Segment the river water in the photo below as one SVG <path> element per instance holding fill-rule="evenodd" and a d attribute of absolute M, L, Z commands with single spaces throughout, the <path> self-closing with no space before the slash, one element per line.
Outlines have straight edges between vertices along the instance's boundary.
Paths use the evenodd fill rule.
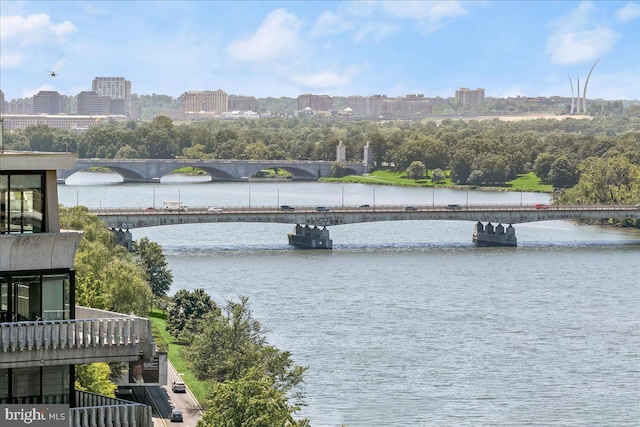
<path fill-rule="evenodd" d="M 175 280 L 171 290 L 203 288 L 218 304 L 247 295 L 256 318 L 269 330 L 268 342 L 290 352 L 297 364 L 309 367 L 305 385 L 307 405 L 301 413 L 315 427 L 493 426 L 640 426 L 640 236 L 638 232 L 580 225 L 564 220 L 515 225 L 518 248 L 478 248 L 471 246 L 472 221 L 406 221 L 346 225 L 329 228 L 335 245 L 333 251 L 303 251 L 288 247 L 286 235 L 293 227 L 281 224 L 195 224 L 132 230 L 134 240 L 146 236 L 162 245 Z M 120 184 L 118 175 L 78 173 L 59 188 L 61 204 L 95 207 L 160 206 L 164 200 L 181 200 L 188 206 L 305 205 L 520 203 L 546 203 L 547 194 L 418 189 L 350 184 L 261 182 L 241 183 L 206 183 L 183 177 L 171 177 L 158 184 Z"/>

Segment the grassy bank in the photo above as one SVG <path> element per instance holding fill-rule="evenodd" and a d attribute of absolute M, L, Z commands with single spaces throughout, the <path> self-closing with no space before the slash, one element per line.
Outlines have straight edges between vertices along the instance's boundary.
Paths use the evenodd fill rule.
<path fill-rule="evenodd" d="M 182 357 L 182 350 L 186 346 L 175 343 L 174 339 L 166 329 L 167 314 L 158 309 L 154 309 L 150 315 L 152 323 L 154 337 L 159 348 L 164 349 L 168 352 L 168 358 L 171 363 L 200 403 L 204 404 L 209 394 L 209 386 L 208 382 L 198 380 L 193 373 L 189 371 L 186 360 Z"/>
<path fill-rule="evenodd" d="M 448 175 L 443 183 L 433 184 L 429 178 L 415 180 L 406 177 L 406 172 L 399 172 L 384 170 L 379 170 L 363 176 L 348 176 L 341 178 L 321 178 L 321 181 L 326 182 L 358 183 L 369 184 L 401 186 L 424 187 L 447 188 L 469 188 L 472 186 L 467 186 L 455 185 Z M 507 182 L 502 186 L 473 186 L 474 189 L 480 190 L 503 191 L 551 192 L 553 190 L 552 186 L 547 184 L 542 184 L 535 174 L 531 173 L 519 175 L 516 179 Z"/>

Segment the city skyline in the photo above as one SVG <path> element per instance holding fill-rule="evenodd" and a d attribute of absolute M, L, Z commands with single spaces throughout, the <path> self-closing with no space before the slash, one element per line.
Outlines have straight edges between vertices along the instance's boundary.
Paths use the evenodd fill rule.
<path fill-rule="evenodd" d="M 584 80 L 594 60 L 601 59 L 590 80 L 588 99 L 640 99 L 640 2 L 397 2 L 3 2 L 0 26 L 0 87 L 7 100 L 30 97 L 42 90 L 52 90 L 71 97 L 89 88 L 95 76 L 119 76 L 131 81 L 131 93 L 146 95 L 155 93 L 177 97 L 187 91 L 221 90 L 234 95 L 295 98 L 306 93 L 334 96 L 368 96 L 379 94 L 393 97 L 419 93 L 427 97 L 451 98 L 460 87 L 484 88 L 487 97 L 500 98 L 520 96 L 571 96 L 566 74 Z"/>

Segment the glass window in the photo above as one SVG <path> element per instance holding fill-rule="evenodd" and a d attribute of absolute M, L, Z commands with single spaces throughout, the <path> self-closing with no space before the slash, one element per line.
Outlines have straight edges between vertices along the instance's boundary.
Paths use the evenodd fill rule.
<path fill-rule="evenodd" d="M 48 366 L 42 368 L 42 403 L 49 404 L 59 404 L 68 403 L 69 387 L 69 365 L 64 365 L 62 366 Z"/>
<path fill-rule="evenodd" d="M 8 175 L 0 175 L 0 234 L 4 234 L 8 233 L 9 227 L 8 221 L 9 217 L 8 192 Z"/>
<path fill-rule="evenodd" d="M 0 404 L 8 402 L 9 394 L 9 369 L 0 369 Z"/>
<path fill-rule="evenodd" d="M 39 173 L 37 174 L 9 174 L 0 176 L 0 233 L 13 233 L 18 234 L 43 232 L 44 196 L 44 174 Z"/>
<path fill-rule="evenodd" d="M 9 293 L 9 283 L 6 278 L 0 277 L 0 322 L 7 322 L 10 320 Z"/>
<path fill-rule="evenodd" d="M 69 313 L 69 276 L 66 274 L 59 274 L 61 275 L 44 276 L 42 287 L 42 320 L 65 320 L 70 318 Z"/>
<path fill-rule="evenodd" d="M 37 403 L 40 401 L 41 387 L 41 376 L 40 367 L 32 367 L 28 368 L 17 368 L 12 370 L 13 375 L 12 394 L 15 403 Z"/>
<path fill-rule="evenodd" d="M 71 304 L 71 287 L 72 273 L 56 273 L 46 274 L 18 275 L 0 275 L 0 322 L 67 320 L 71 318 L 72 309 Z"/>
<path fill-rule="evenodd" d="M 15 311 L 17 315 L 15 319 L 17 321 L 42 320 L 41 297 L 41 291 L 40 276 L 16 276 L 13 281 L 14 295 L 14 303 Z"/>

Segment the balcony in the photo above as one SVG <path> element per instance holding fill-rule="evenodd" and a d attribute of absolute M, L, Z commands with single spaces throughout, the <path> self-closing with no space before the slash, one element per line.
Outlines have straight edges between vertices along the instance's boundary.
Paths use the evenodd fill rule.
<path fill-rule="evenodd" d="M 70 409 L 70 427 L 151 427 L 153 424 L 151 407 L 149 406 L 120 399 L 103 396 L 88 392 L 80 391 L 75 391 L 76 407 Z"/>
<path fill-rule="evenodd" d="M 151 331 L 151 324 L 148 319 L 135 316 L 76 306 L 76 319 L 72 320 L 15 322 L 11 323 L 0 323 L 0 369 L 19 367 L 44 366 L 52 366 L 64 364 L 78 364 L 100 362 L 132 361 L 142 357 L 148 360 L 155 355 L 155 347 Z"/>

